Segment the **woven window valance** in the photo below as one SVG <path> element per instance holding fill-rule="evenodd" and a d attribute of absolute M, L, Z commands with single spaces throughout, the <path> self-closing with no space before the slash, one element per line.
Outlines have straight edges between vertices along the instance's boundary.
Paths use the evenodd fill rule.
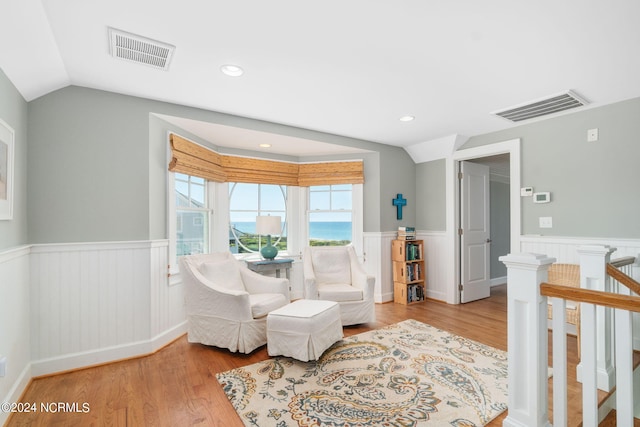
<path fill-rule="evenodd" d="M 221 165 L 221 155 L 174 134 L 170 134 L 170 144 L 172 152 L 172 157 L 169 166 L 169 171 L 184 173 L 189 175 L 201 177 L 211 181 L 222 182 L 226 182 L 226 174 Z"/>
<path fill-rule="evenodd" d="M 363 161 L 350 161 L 348 162 L 335 162 L 325 163 L 299 164 L 298 186 L 310 186 L 334 184 L 359 184 L 364 183 Z"/>
<path fill-rule="evenodd" d="M 219 154 L 174 134 L 170 134 L 170 144 L 172 152 L 172 157 L 168 167 L 170 171 L 183 173 L 204 178 L 208 180 L 219 182 L 232 182 L 259 183 L 298 186 L 324 185 L 333 184 L 353 184 L 364 183 L 363 161 L 359 161 L 300 164 L 277 161 L 246 158 Z"/>

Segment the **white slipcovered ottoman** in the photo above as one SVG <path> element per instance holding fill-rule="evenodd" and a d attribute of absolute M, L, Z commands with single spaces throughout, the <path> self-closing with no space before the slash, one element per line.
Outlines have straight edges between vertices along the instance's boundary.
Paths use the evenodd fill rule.
<path fill-rule="evenodd" d="M 333 301 L 317 300 L 306 300 L 302 299 L 270 312 L 267 317 L 267 341 L 268 355 L 273 356 L 282 355 L 303 361 L 316 360 L 333 344 L 343 338 L 343 334 L 339 304 Z"/>

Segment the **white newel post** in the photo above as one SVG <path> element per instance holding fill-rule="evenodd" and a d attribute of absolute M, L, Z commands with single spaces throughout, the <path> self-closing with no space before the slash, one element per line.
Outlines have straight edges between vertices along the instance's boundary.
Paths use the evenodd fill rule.
<path fill-rule="evenodd" d="M 498 258 L 507 266 L 508 306 L 508 383 L 509 388 L 508 407 L 508 416 L 503 422 L 503 426 L 514 427 L 539 427 L 551 425 L 548 418 L 548 363 L 547 298 L 540 295 L 540 283 L 547 280 L 549 266 L 556 261 L 543 254 L 511 254 Z"/>
<path fill-rule="evenodd" d="M 613 313 L 611 308 L 597 306 L 595 310 L 596 314 L 595 324 L 596 328 L 595 338 L 596 342 L 596 366 L 597 388 L 607 392 L 611 391 L 615 385 L 615 373 L 613 349 Z M 617 249 L 606 245 L 585 245 L 578 248 L 580 263 L 580 284 L 581 288 L 607 292 L 611 292 L 611 283 L 606 271 L 606 265 L 610 262 L 611 254 Z M 577 375 L 578 381 L 582 381 L 583 362 L 580 362 L 577 367 Z M 586 354 L 584 346 L 589 345 L 589 339 L 582 338 L 583 347 L 582 354 Z M 587 334 L 593 334 L 594 331 L 590 331 L 583 328 L 582 333 L 583 338 Z M 583 317 L 581 314 L 581 322 L 587 314 L 586 311 Z"/>

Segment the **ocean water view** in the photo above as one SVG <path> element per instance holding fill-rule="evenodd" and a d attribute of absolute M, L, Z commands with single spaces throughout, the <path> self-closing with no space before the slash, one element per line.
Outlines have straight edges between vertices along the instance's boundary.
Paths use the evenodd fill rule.
<path fill-rule="evenodd" d="M 351 222 L 338 222 L 329 221 L 325 222 L 310 222 L 310 239 L 327 240 L 351 240 L 352 232 L 352 226 Z M 255 234 L 255 222 L 236 222 L 231 224 L 239 231 L 250 234 Z"/>

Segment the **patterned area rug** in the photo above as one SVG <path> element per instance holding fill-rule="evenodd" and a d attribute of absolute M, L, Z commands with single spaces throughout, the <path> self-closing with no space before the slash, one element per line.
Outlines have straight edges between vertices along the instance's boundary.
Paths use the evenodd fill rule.
<path fill-rule="evenodd" d="M 397 324 L 353 336 L 338 342 L 324 353 L 319 361 L 306 363 L 283 357 L 272 358 L 266 361 L 218 374 L 217 379 L 245 425 L 254 427 L 317 426 L 349 427 L 354 426 L 483 426 L 507 409 L 507 357 L 506 352 L 451 334 L 414 320 L 407 320 Z"/>

